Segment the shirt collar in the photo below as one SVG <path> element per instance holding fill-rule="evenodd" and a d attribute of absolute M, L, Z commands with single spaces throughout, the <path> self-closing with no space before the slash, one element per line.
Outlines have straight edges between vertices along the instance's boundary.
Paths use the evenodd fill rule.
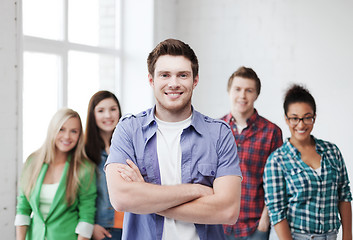
<path fill-rule="evenodd" d="M 191 126 L 196 130 L 194 131 L 198 132 L 201 136 L 203 132 L 207 131 L 206 127 L 204 126 L 203 121 L 208 119 L 209 118 L 205 116 L 198 112 L 199 111 L 194 110 L 193 106 L 191 106 L 192 108 L 192 115 L 190 127 Z M 156 106 L 155 106 L 152 108 L 142 112 L 141 114 L 144 115 L 146 115 L 146 120 L 144 124 L 143 123 L 143 128 L 147 128 L 148 127 L 152 124 L 155 125 L 156 123 L 155 116 L 154 112 L 155 113 Z"/>
<path fill-rule="evenodd" d="M 151 124 L 156 124 L 156 121 L 154 115 L 156 106 L 155 106 L 152 108 L 142 112 L 141 114 L 144 115 L 146 115 L 146 120 L 143 126 L 144 128 L 149 126 Z"/>
<path fill-rule="evenodd" d="M 300 156 L 300 152 L 291 144 L 289 140 L 291 138 L 287 138 L 284 143 L 284 144 L 289 151 L 290 151 L 293 156 L 294 154 L 294 156 L 299 154 Z M 317 152 L 320 153 L 324 152 L 326 147 L 321 144 L 320 143 L 312 134 L 311 137 L 312 138 L 313 138 L 315 142 L 315 147 Z"/>
<path fill-rule="evenodd" d="M 246 120 L 247 124 L 247 126 L 249 126 L 254 123 L 256 122 L 259 117 L 258 113 L 256 109 L 254 109 L 254 113 Z M 236 120 L 235 119 L 230 112 L 229 114 L 225 116 L 224 120 L 228 123 L 230 124 L 232 123 L 236 124 Z"/>
<path fill-rule="evenodd" d="M 326 148 L 325 145 L 323 145 L 322 141 L 320 141 L 312 135 L 310 136 L 314 139 L 316 147 L 316 151 L 321 155 L 321 153 L 324 153 Z"/>
<path fill-rule="evenodd" d="M 258 113 L 256 109 L 254 109 L 254 113 L 250 116 L 251 117 L 247 119 L 247 125 L 249 126 L 254 123 L 256 122 L 259 117 Z"/>
<path fill-rule="evenodd" d="M 202 135 L 203 132 L 207 130 L 203 122 L 209 118 L 205 116 L 198 112 L 199 111 L 194 110 L 193 105 L 192 107 L 192 117 L 190 126 L 192 126 L 195 130 L 195 131 L 201 135 Z"/>

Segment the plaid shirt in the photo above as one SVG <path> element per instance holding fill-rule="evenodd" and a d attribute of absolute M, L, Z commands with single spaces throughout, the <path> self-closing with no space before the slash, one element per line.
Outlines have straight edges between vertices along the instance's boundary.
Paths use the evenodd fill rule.
<path fill-rule="evenodd" d="M 265 166 L 264 181 L 266 204 L 268 207 L 271 223 L 274 225 L 286 218 L 292 232 L 319 234 L 327 233 L 339 229 L 340 225 L 338 206 L 338 202 L 343 201 L 348 202 L 352 200 L 347 172 L 342 156 L 336 145 L 313 137 L 316 144 L 316 151 L 321 157 L 321 173 L 320 175 L 301 160 L 300 153 L 288 140 L 270 156 Z"/>
<path fill-rule="evenodd" d="M 243 179 L 241 189 L 241 201 L 239 218 L 235 225 L 224 225 L 224 231 L 226 235 L 232 235 L 236 237 L 242 237 L 251 235 L 256 229 L 264 207 L 263 173 L 265 164 L 268 157 L 272 152 L 282 145 L 283 142 L 281 129 L 277 126 L 266 119 L 258 115 L 256 109 L 254 113 L 247 121 L 247 126 L 240 134 L 237 132 L 237 128 L 235 120 L 230 113 L 222 118 L 222 119 L 230 125 L 237 144 L 239 159 L 240 157 L 240 167 L 243 175 Z"/>

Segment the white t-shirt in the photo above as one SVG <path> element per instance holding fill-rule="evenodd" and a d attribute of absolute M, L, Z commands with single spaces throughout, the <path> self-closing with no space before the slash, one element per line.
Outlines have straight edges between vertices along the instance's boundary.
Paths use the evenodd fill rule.
<path fill-rule="evenodd" d="M 322 159 L 320 159 L 320 167 L 316 169 L 314 169 L 319 176 L 321 176 L 321 171 L 322 167 L 321 169 L 321 163 Z"/>
<path fill-rule="evenodd" d="M 191 115 L 189 118 L 180 122 L 166 122 L 162 121 L 157 118 L 156 119 L 158 125 L 157 136 L 157 151 L 162 185 L 172 185 L 181 184 L 181 150 L 180 139 L 183 129 L 187 128 L 191 123 Z M 168 218 L 164 218 L 163 236 L 162 240 L 199 240 L 195 225 L 191 223 L 176 220 Z"/>
<path fill-rule="evenodd" d="M 50 210 L 51 205 L 53 201 L 57 190 L 59 185 L 59 181 L 58 183 L 52 184 L 42 184 L 40 195 L 39 205 L 39 209 L 42 214 L 43 218 L 46 219 Z"/>

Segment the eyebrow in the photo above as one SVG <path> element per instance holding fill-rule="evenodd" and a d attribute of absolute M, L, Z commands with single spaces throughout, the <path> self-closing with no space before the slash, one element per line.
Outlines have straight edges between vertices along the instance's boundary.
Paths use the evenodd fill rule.
<path fill-rule="evenodd" d="M 106 107 L 95 107 L 96 110 L 103 109 L 107 108 Z M 119 105 L 115 104 L 108 107 L 108 108 L 115 107 L 119 107 L 117 106 Z"/>
<path fill-rule="evenodd" d="M 168 73 L 170 74 L 171 73 L 175 71 L 169 71 L 165 70 L 167 71 L 158 71 L 157 74 Z M 186 74 L 191 74 L 191 71 L 178 71 L 177 74 L 188 73 Z"/>
<path fill-rule="evenodd" d="M 312 113 L 305 113 L 304 116 L 310 115 L 311 116 L 315 115 Z M 299 116 L 297 114 L 293 113 L 289 115 L 295 116 Z"/>

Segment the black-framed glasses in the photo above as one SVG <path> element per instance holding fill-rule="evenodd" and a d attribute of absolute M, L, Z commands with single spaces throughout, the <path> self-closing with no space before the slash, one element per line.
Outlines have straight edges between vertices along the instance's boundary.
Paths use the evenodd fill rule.
<path fill-rule="evenodd" d="M 315 119 L 315 117 L 313 116 L 309 116 L 307 117 L 300 118 L 296 117 L 287 117 L 288 120 L 291 125 L 295 125 L 299 124 L 300 121 L 304 121 L 302 122 L 306 125 L 312 125 L 314 123 Z"/>

